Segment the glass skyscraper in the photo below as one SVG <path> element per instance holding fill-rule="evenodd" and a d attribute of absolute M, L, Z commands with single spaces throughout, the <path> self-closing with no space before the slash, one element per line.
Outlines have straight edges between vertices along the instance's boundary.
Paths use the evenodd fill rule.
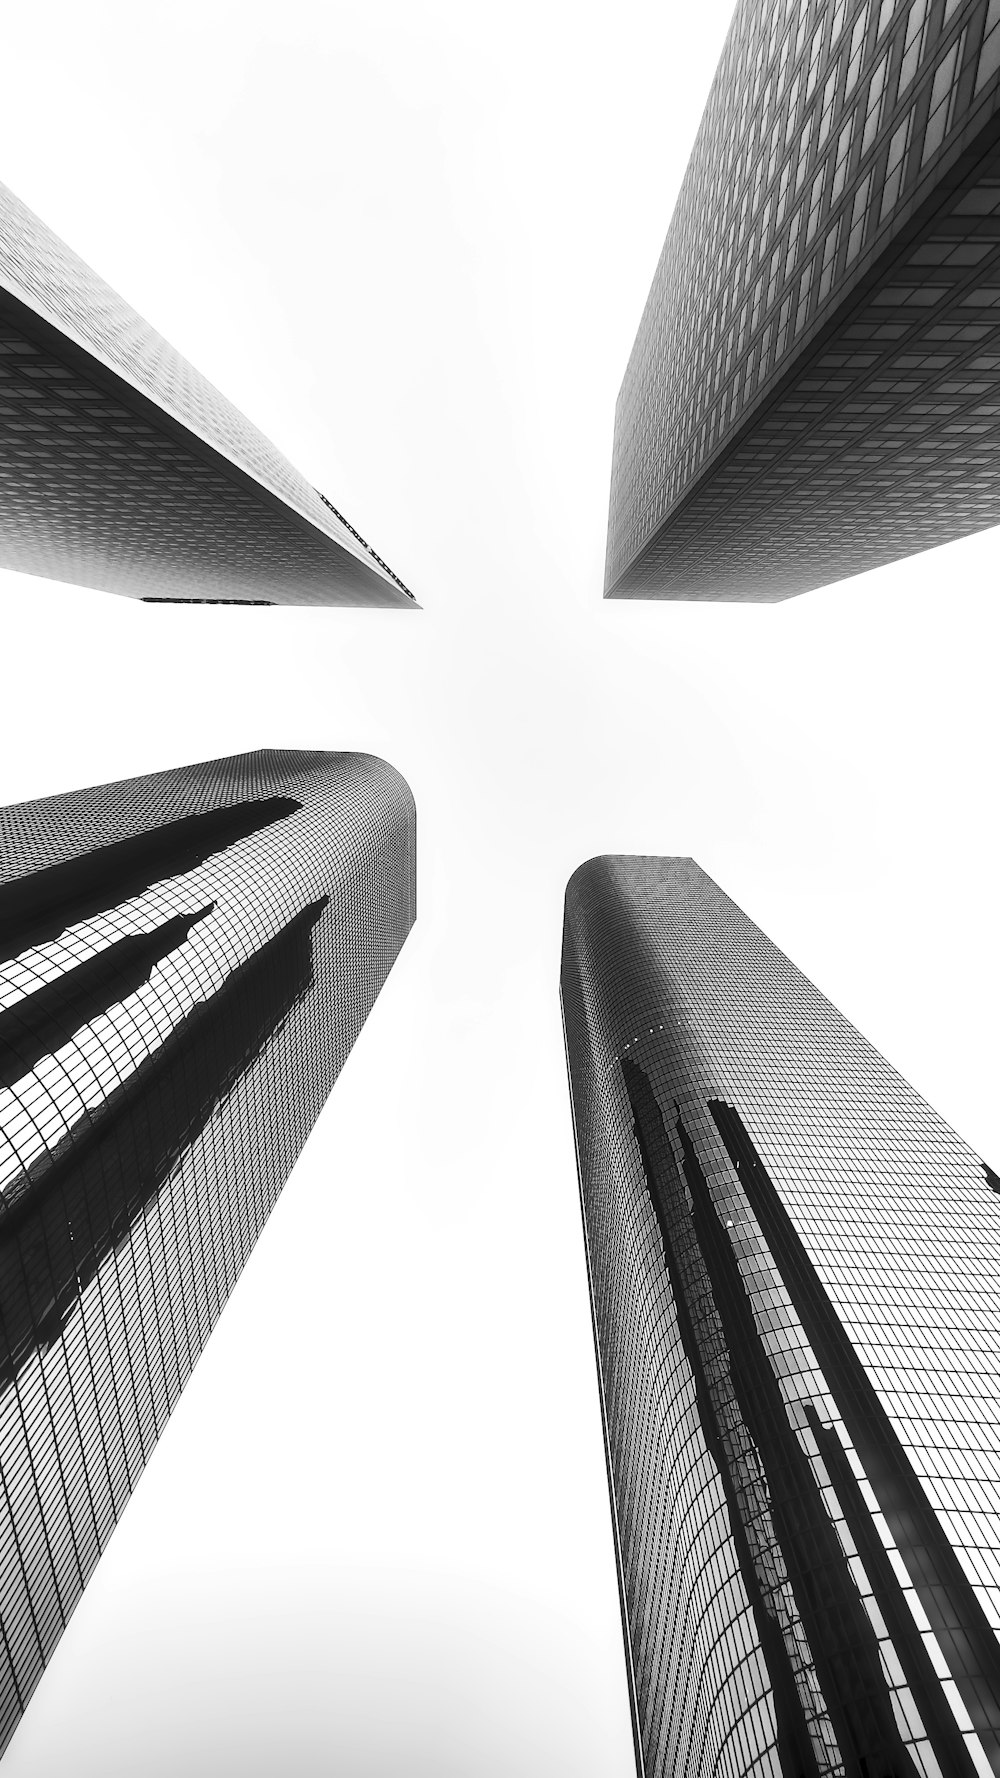
<path fill-rule="evenodd" d="M 254 426 L 23 204 L 0 185 L 0 567 L 153 601 L 414 607 L 413 595 L 327 498 L 312 486 Z"/>
<path fill-rule="evenodd" d="M 777 600 L 1000 523 L 1000 0 L 739 0 L 643 314 L 617 404 L 605 591 L 610 597 Z"/>
<path fill-rule="evenodd" d="M 561 989 L 639 1771 L 650 1778 L 833 1775 L 937 1778 L 1000 1772 L 1000 1181 L 691 859 L 604 856 L 581 866 L 567 886 Z"/>
<path fill-rule="evenodd" d="M 6 1744 L 413 922 L 415 914 L 415 814 L 410 790 L 393 768 L 369 755 L 280 752 L 252 753 L 0 810 L 0 1750 Z"/>

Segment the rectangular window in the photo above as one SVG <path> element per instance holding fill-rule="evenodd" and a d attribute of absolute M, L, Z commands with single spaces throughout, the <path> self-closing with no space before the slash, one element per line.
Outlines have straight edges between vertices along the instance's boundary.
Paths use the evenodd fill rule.
<path fill-rule="evenodd" d="M 813 259 L 805 268 L 801 276 L 799 288 L 799 297 L 794 330 L 796 334 L 800 331 L 804 324 L 808 310 L 815 261 Z"/>
<path fill-rule="evenodd" d="M 796 76 L 790 91 L 785 134 L 785 143 L 789 141 L 796 125 L 796 114 L 800 81 L 800 77 Z"/>
<path fill-rule="evenodd" d="M 888 66 L 889 52 L 886 51 L 872 74 L 869 85 L 864 129 L 860 153 L 864 154 L 876 137 L 880 123 Z"/>
<path fill-rule="evenodd" d="M 768 165 L 766 179 L 769 183 L 774 174 L 779 149 L 780 131 L 780 118 L 773 125 L 768 151 Z"/>
<path fill-rule="evenodd" d="M 765 328 L 761 337 L 758 376 L 758 383 L 762 380 L 766 372 L 770 344 L 771 324 L 769 323 Z"/>
<path fill-rule="evenodd" d="M 802 207 L 793 216 L 789 229 L 785 262 L 785 278 L 789 276 L 795 262 L 798 244 L 798 239 L 802 218 Z"/>
<path fill-rule="evenodd" d="M 817 303 L 822 302 L 831 287 L 835 266 L 840 233 L 840 218 L 827 233 L 823 249 Z"/>
<path fill-rule="evenodd" d="M 897 93 L 897 100 L 905 92 L 917 71 L 924 44 L 926 29 L 927 0 L 913 0 L 907 19 Z"/>
<path fill-rule="evenodd" d="M 838 138 L 834 174 L 831 193 L 831 204 L 835 203 L 843 190 L 850 153 L 853 122 L 853 115 L 843 127 Z"/>
<path fill-rule="evenodd" d="M 764 207 L 761 220 L 761 230 L 760 247 L 762 251 L 769 237 L 769 230 L 773 199 L 769 198 Z"/>
<path fill-rule="evenodd" d="M 782 170 L 779 185 L 775 221 L 776 228 L 781 224 L 786 206 L 788 186 L 792 162 L 788 160 Z"/>
<path fill-rule="evenodd" d="M 867 220 L 872 181 L 872 174 L 870 170 L 865 179 L 856 191 L 852 208 L 850 232 L 848 240 L 845 263 L 849 265 L 861 248 Z"/>
<path fill-rule="evenodd" d="M 876 41 L 880 40 L 884 31 L 890 22 L 896 9 L 897 0 L 882 0 L 876 34 Z"/>
<path fill-rule="evenodd" d="M 793 59 L 798 56 L 805 37 L 809 7 L 808 0 L 803 0 L 800 9 L 800 18 L 796 38 Z"/>
<path fill-rule="evenodd" d="M 795 183 L 796 192 L 800 189 L 805 177 L 809 157 L 813 124 L 813 116 L 810 116 L 803 127 L 800 140 L 798 165 Z"/>
<path fill-rule="evenodd" d="M 884 181 L 880 217 L 880 221 L 885 219 L 892 211 L 898 199 L 902 184 L 906 156 L 913 124 L 912 109 L 895 131 L 890 141 Z"/>
<path fill-rule="evenodd" d="M 857 18 L 851 36 L 845 90 L 845 98 L 853 89 L 859 76 L 863 60 L 864 44 L 868 21 L 870 5 L 870 0 L 868 1 Z"/>
<path fill-rule="evenodd" d="M 822 149 L 829 133 L 833 117 L 839 69 L 839 64 L 829 76 L 825 85 L 822 100 L 822 109 L 818 137 L 818 149 Z M 1000 0 L 996 1 L 1000 6 Z"/>
<path fill-rule="evenodd" d="M 805 242 L 807 246 L 817 230 L 821 207 L 826 167 L 821 167 L 814 177 L 809 197 L 809 209 L 806 229 Z"/>
<path fill-rule="evenodd" d="M 821 20 L 815 29 L 810 49 L 808 71 L 806 87 L 806 100 L 810 98 L 817 80 L 825 25 L 825 20 Z"/>
<path fill-rule="evenodd" d="M 787 337 L 789 316 L 791 307 L 791 297 L 789 293 L 783 300 L 779 314 L 778 325 L 775 343 L 775 363 L 780 358 L 784 350 Z"/>
<path fill-rule="evenodd" d="M 779 276 L 782 254 L 780 244 L 772 253 L 769 271 L 767 299 L 767 307 L 770 308 L 776 294 L 777 285 Z"/>
<path fill-rule="evenodd" d="M 990 0 L 990 5 L 986 17 L 983 40 L 980 52 L 974 91 L 978 93 L 987 80 L 996 73 L 1000 63 L 1000 0 Z"/>
<path fill-rule="evenodd" d="M 943 58 L 935 73 L 931 93 L 930 106 L 925 133 L 921 164 L 925 163 L 941 144 L 952 122 L 965 35 L 964 31 Z"/>

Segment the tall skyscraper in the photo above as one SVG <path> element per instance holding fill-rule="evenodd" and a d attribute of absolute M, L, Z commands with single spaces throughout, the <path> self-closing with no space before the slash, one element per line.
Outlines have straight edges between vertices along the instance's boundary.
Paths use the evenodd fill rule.
<path fill-rule="evenodd" d="M 408 786 L 385 762 L 360 754 L 260 752 L 0 810 L 0 1745 L 5 1746 L 411 926 L 415 912 L 415 815 Z"/>
<path fill-rule="evenodd" d="M 617 401 L 605 591 L 610 597 L 779 600 L 1000 522 L 1000 349 L 1000 0 L 739 0 Z"/>
<path fill-rule="evenodd" d="M 603 857 L 581 866 L 566 889 L 562 1000 L 639 1769 L 650 1778 L 851 1775 L 855 1778 L 940 1778 L 1000 1772 L 1000 1180 L 690 859 Z"/>
<path fill-rule="evenodd" d="M 0 567 L 153 601 L 313 605 L 414 606 L 413 595 L 328 500 L 312 486 L 253 425 L 8 190 L 0 185 Z"/>

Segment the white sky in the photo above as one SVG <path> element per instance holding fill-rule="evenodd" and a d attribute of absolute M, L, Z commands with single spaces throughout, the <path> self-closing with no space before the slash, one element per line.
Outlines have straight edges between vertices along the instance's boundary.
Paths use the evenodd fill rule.
<path fill-rule="evenodd" d="M 134 4 L 53 0 L 6 17 L 0 176 L 286 451 L 417 593 L 423 614 L 150 607 L 0 573 L 6 646 L 0 803 L 265 745 L 369 749 L 393 761 L 414 787 L 420 836 L 418 923 L 6 1757 L 3 1778 L 302 1774 L 302 1778 L 627 1778 L 633 1768 L 557 996 L 562 889 L 573 867 L 597 851 L 691 853 L 994 1165 L 998 1164 L 995 877 L 996 533 L 770 608 L 601 603 L 614 400 L 730 14 L 729 0 L 509 1 L 501 8 L 444 0 Z"/>

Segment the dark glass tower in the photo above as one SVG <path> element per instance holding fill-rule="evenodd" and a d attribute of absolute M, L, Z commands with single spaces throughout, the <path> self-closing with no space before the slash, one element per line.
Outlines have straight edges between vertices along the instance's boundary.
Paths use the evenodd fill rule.
<path fill-rule="evenodd" d="M 778 600 L 1000 522 L 1000 0 L 739 0 L 630 358 L 617 406 L 606 580 L 608 597 Z"/>
<path fill-rule="evenodd" d="M 405 782 L 384 761 L 358 754 L 260 752 L 0 810 L 0 1751 L 14 1728 L 412 924 L 415 912 L 415 807 Z"/>
<path fill-rule="evenodd" d="M 313 605 L 414 606 L 413 595 L 334 507 L 230 403 L 12 194 L 0 185 L 0 567 L 154 601 Z"/>
<path fill-rule="evenodd" d="M 1000 1772 L 1000 1181 L 690 859 L 606 857 L 582 865 L 566 889 L 562 999 L 639 1771 L 654 1778 L 818 1778 L 939 1778 Z"/>

